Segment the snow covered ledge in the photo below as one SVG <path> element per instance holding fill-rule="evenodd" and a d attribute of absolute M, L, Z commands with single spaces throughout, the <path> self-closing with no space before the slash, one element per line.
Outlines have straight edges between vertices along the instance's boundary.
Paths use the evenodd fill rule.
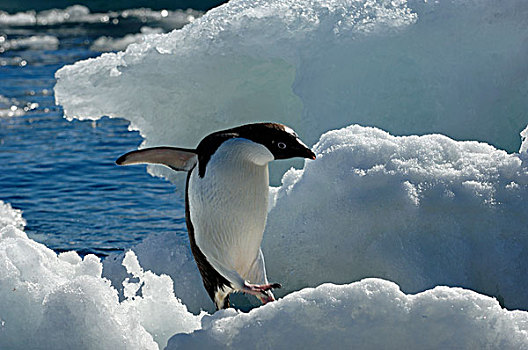
<path fill-rule="evenodd" d="M 317 155 L 317 161 L 307 161 L 303 170 L 290 169 L 283 177 L 281 187 L 273 190 L 276 206 L 270 211 L 263 246 L 269 279 L 283 283 L 281 294 L 326 282 L 347 283 L 369 277 L 378 277 L 396 282 L 405 293 L 416 293 L 440 285 L 459 286 L 497 297 L 507 308 L 528 310 L 528 253 L 528 167 L 518 154 L 510 154 L 487 144 L 471 141 L 456 141 L 442 135 L 397 137 L 377 128 L 353 125 L 325 133 L 313 149 Z"/>
<path fill-rule="evenodd" d="M 274 349 L 292 348 L 297 349 L 448 349 L 513 349 L 526 347 L 528 343 L 528 312 L 508 311 L 501 308 L 496 300 L 461 288 L 438 287 L 416 295 L 407 295 L 401 292 L 396 284 L 380 279 L 366 279 L 359 282 L 343 285 L 325 284 L 315 288 L 307 288 L 288 295 L 282 299 L 242 314 L 230 309 L 202 318 L 202 328 L 190 334 L 177 334 L 170 339 L 167 349 L 245 348 L 249 344 L 257 348 Z"/>

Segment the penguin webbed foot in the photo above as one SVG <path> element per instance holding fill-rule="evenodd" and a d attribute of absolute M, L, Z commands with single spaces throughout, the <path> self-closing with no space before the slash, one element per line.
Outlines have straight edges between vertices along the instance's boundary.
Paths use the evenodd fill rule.
<path fill-rule="evenodd" d="M 241 292 L 249 294 L 256 296 L 263 304 L 267 304 L 271 301 L 276 301 L 271 290 L 277 288 L 282 288 L 282 285 L 279 283 L 257 284 L 252 284 L 244 281 L 244 286 Z"/>
<path fill-rule="evenodd" d="M 245 282 L 243 287 L 242 292 L 249 294 L 254 295 L 264 304 L 269 303 L 267 302 L 276 301 L 272 293 L 271 294 L 271 289 L 277 289 L 283 286 L 279 283 L 271 283 L 260 285 L 256 284 L 252 284 Z"/>
<path fill-rule="evenodd" d="M 263 293 L 272 289 L 277 289 L 282 287 L 283 286 L 279 283 L 271 283 L 259 285 L 257 284 L 251 284 L 245 281 L 244 286 L 242 292 L 254 295 L 258 295 Z"/>

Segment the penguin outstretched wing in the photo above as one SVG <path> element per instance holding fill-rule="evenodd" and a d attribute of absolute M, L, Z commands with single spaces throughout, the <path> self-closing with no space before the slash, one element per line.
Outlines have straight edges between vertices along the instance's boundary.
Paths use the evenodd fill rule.
<path fill-rule="evenodd" d="M 197 162 L 198 158 L 196 151 L 197 150 L 163 146 L 165 147 L 156 147 L 143 149 L 129 152 L 121 156 L 116 160 L 116 164 L 120 165 L 143 164 L 159 164 L 164 165 L 176 171 L 189 171 L 193 169 Z"/>

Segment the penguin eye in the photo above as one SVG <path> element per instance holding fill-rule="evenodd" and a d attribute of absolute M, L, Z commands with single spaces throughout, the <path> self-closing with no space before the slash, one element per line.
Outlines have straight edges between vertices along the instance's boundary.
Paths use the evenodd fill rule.
<path fill-rule="evenodd" d="M 278 141 L 277 146 L 279 149 L 284 149 L 286 148 L 286 144 L 283 142 L 279 142 Z"/>

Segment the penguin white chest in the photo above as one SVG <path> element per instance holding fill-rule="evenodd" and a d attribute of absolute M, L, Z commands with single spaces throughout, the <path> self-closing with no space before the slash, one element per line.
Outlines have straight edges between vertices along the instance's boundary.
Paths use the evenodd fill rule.
<path fill-rule="evenodd" d="M 240 284 L 239 277 L 249 280 L 258 259 L 263 232 L 266 224 L 269 186 L 268 163 L 274 158 L 270 151 L 262 145 L 242 138 L 234 138 L 223 143 L 209 159 L 204 176 L 200 178 L 197 166 L 191 173 L 188 186 L 188 196 L 191 220 L 193 225 L 196 243 L 213 267 L 235 285 Z"/>

